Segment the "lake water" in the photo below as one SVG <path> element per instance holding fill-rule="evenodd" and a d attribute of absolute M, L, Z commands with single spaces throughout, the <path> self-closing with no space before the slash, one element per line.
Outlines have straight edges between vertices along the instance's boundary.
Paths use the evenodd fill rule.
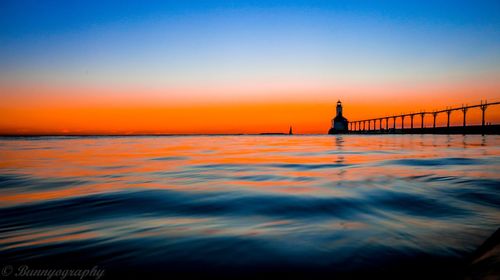
<path fill-rule="evenodd" d="M 394 135 L 298 136 L 205 136 L 0 138 L 0 264 L 29 265 L 35 267 L 98 267 L 106 269 L 106 276 L 130 273 L 167 276 L 171 273 L 197 272 L 224 275 L 245 275 L 263 272 L 341 276 L 356 273 L 454 273 L 462 268 L 470 255 L 500 225 L 500 136 Z"/>

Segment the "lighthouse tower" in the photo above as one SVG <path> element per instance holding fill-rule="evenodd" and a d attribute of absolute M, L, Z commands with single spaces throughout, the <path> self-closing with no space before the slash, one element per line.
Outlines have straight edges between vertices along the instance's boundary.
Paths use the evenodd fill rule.
<path fill-rule="evenodd" d="M 340 100 L 338 100 L 336 108 L 336 112 L 337 116 L 342 116 L 342 105 Z"/>
<path fill-rule="evenodd" d="M 348 131 L 348 120 L 344 117 L 343 116 L 342 104 L 340 100 L 338 100 L 336 108 L 336 114 L 335 118 L 332 119 L 332 125 L 328 133 L 331 134 L 344 133 Z"/>

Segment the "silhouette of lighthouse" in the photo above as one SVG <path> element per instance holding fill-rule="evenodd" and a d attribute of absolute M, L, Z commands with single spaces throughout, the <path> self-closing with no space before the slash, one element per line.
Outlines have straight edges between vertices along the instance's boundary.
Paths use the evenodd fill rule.
<path fill-rule="evenodd" d="M 332 119 L 332 125 L 327 134 L 331 134 L 344 133 L 348 132 L 348 121 L 343 115 L 342 104 L 340 100 L 338 100 L 336 108 L 336 114 L 335 118 Z"/>

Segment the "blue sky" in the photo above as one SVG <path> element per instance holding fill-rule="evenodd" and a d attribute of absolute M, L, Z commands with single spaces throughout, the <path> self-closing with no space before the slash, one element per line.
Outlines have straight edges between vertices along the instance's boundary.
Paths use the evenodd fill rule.
<path fill-rule="evenodd" d="M 480 76 L 498 76 L 500 72 L 500 2 L 495 1 L 146 1 L 37 1 L 2 1 L 0 5 L 0 72 L 2 81 L 17 82 L 43 82 L 56 84 L 97 85 L 147 85 L 155 87 L 220 86 L 238 87 L 259 83 L 275 83 L 280 85 L 341 84 L 367 83 L 446 82 Z"/>

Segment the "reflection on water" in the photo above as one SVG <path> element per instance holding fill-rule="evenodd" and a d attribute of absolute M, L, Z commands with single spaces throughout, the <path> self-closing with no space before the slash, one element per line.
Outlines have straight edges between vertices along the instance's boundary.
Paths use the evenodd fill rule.
<path fill-rule="evenodd" d="M 238 136 L 11 138 L 0 138 L 0 256 L 2 263 L 69 264 L 98 264 L 113 271 L 117 267 L 150 271 L 181 272 L 197 269 L 219 273 L 231 271 L 288 271 L 346 273 L 357 271 L 382 271 L 396 267 L 452 270 L 464 263 L 466 257 L 498 227 L 500 219 L 500 136 L 448 136 L 426 135 L 401 136 L 395 135 L 349 136 Z"/>

